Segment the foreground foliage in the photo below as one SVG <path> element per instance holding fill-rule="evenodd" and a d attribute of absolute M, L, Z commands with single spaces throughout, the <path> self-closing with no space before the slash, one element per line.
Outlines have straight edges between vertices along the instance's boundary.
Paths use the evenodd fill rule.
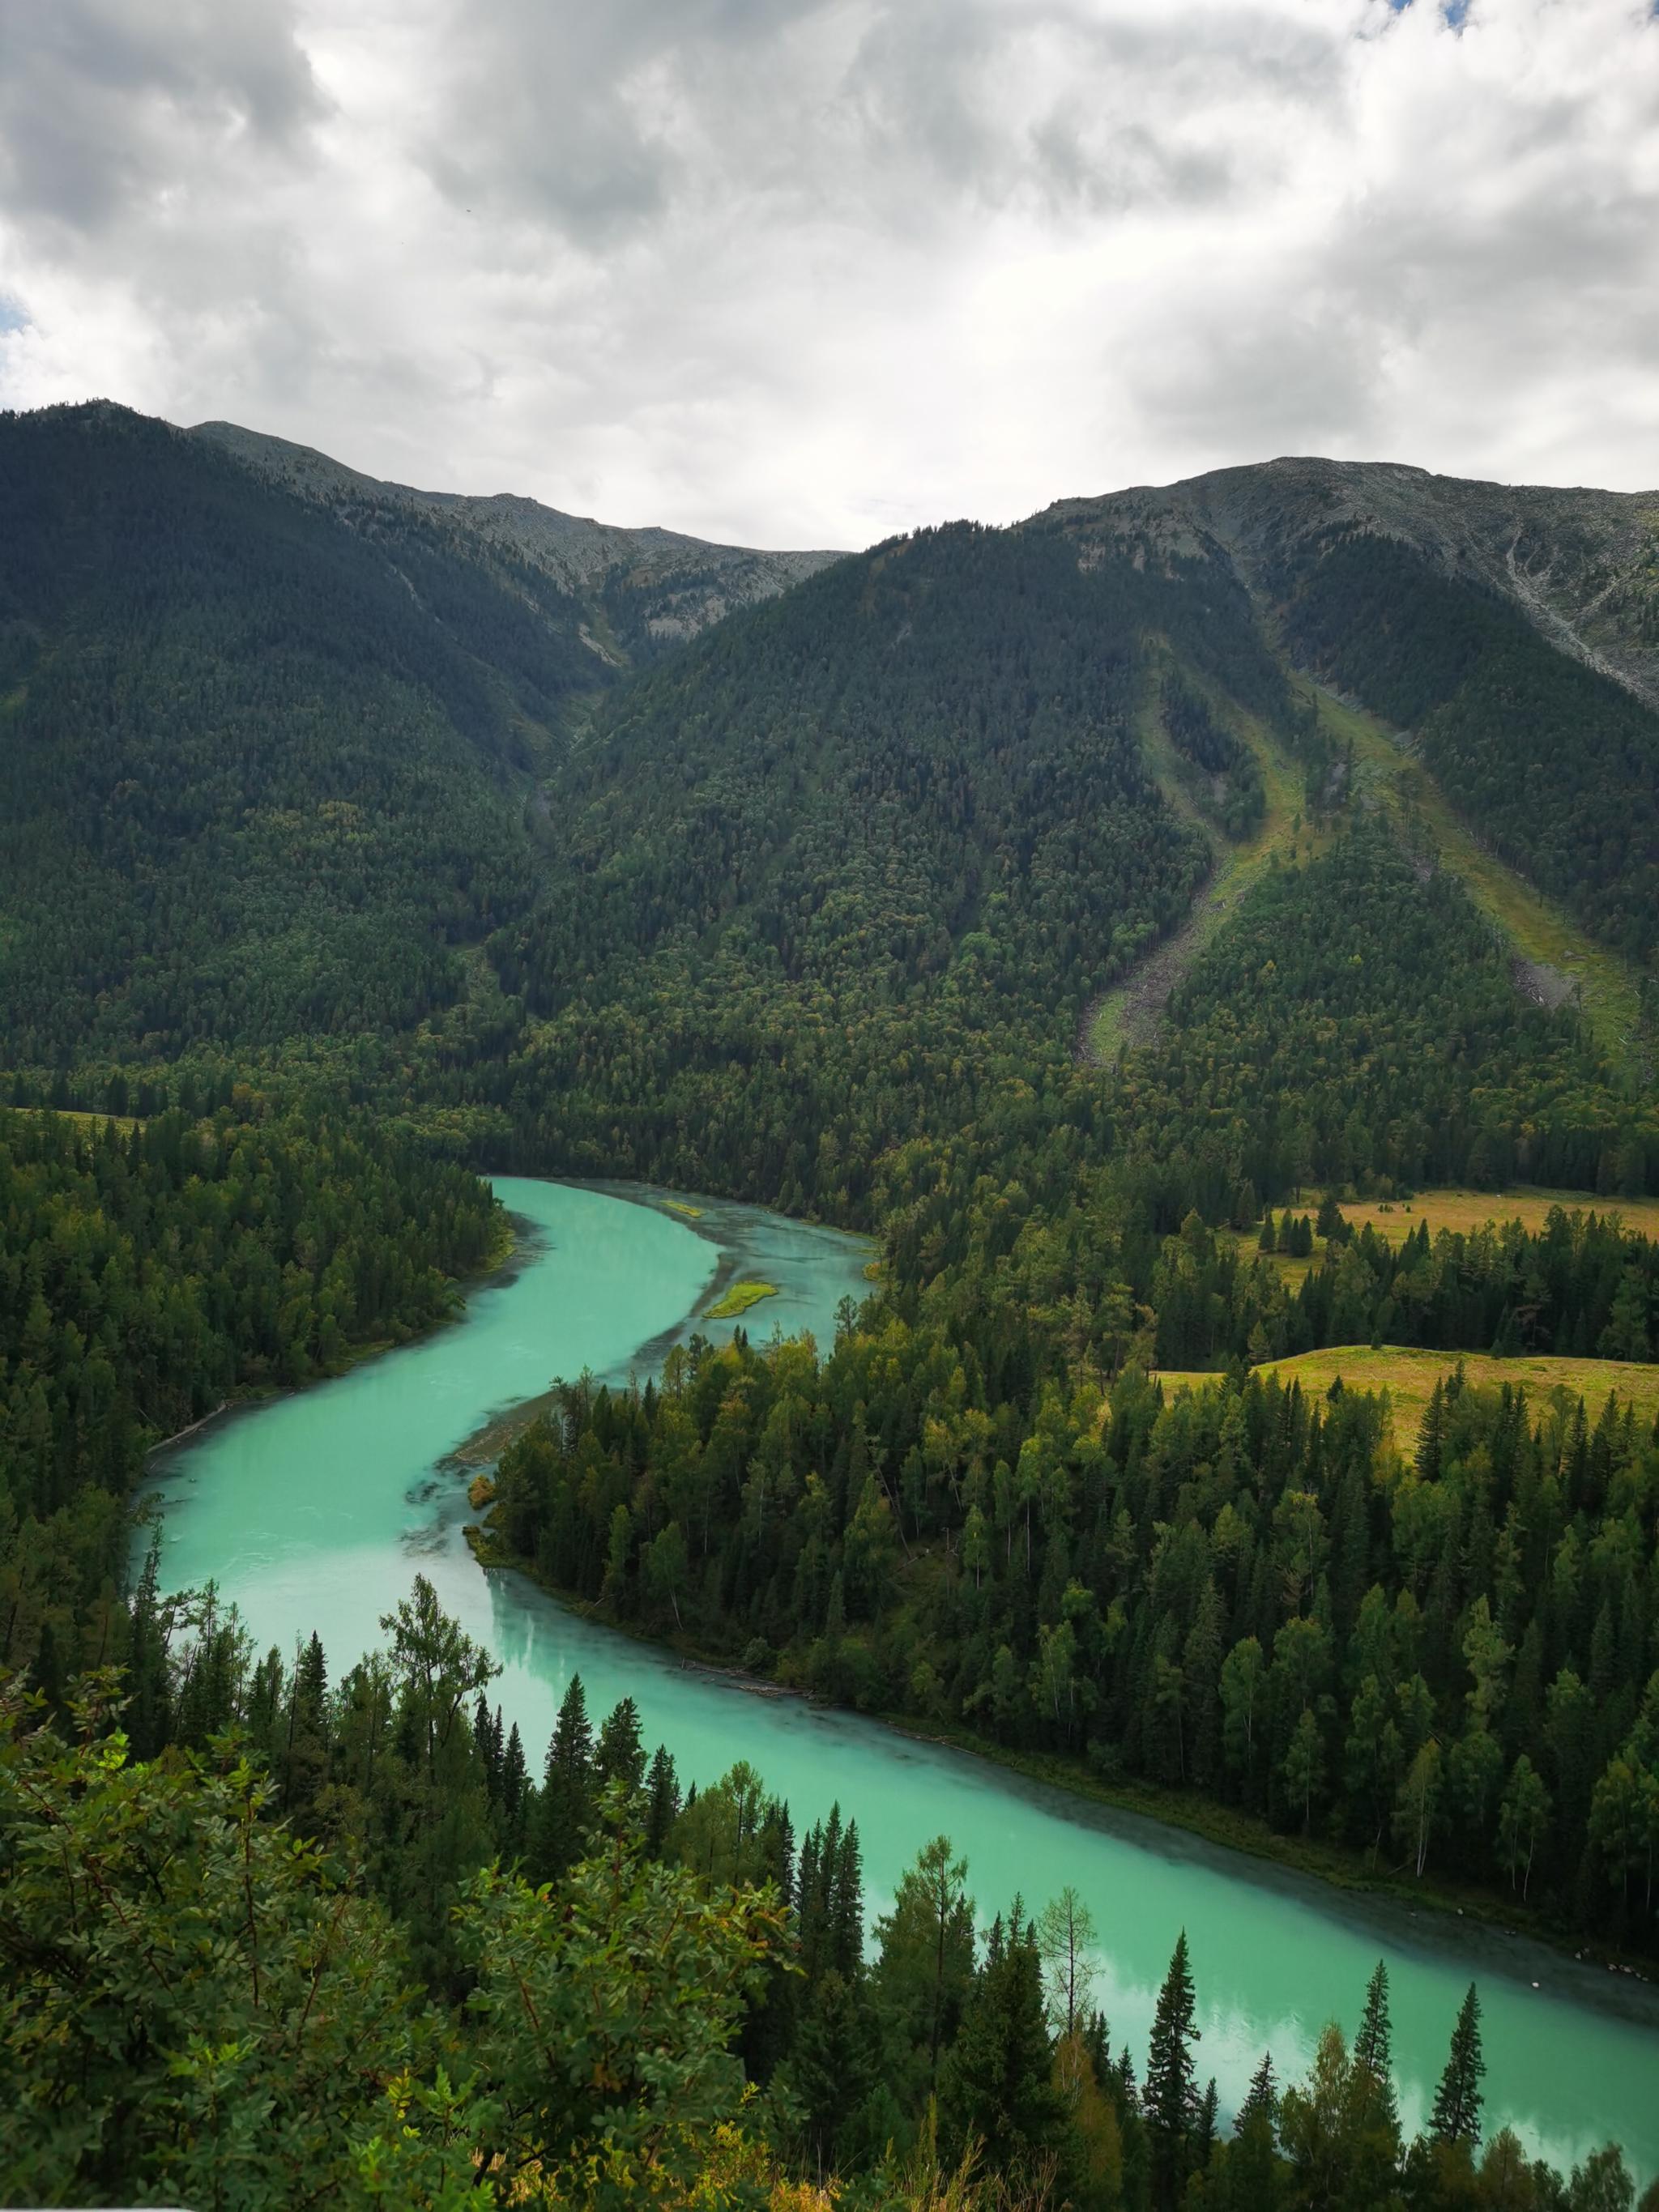
<path fill-rule="evenodd" d="M 625 1701 L 595 1737 L 574 1683 L 537 1787 L 517 1778 L 488 1705 L 459 1701 L 492 1671 L 419 1583 L 386 1625 L 392 1649 L 328 1691 L 319 1657 L 284 1684 L 278 1661 L 221 1677 L 228 1723 L 197 1748 L 136 1762 L 109 1675 L 78 1684 L 55 1724 L 14 1686 L 0 1694 L 0 2188 L 24 2201 L 170 2201 L 207 2206 L 1074 2206 L 1081 2212 L 1309 2204 L 1629 2212 L 1634 2192 L 1615 2148 L 1563 2181 L 1502 2131 L 1480 2151 L 1485 2098 L 1477 1996 L 1461 2011 L 1427 2134 L 1408 2144 L 1401 2135 L 1390 2056 L 1387 1970 L 1379 1966 L 1352 2048 L 1336 2026 L 1325 2032 L 1306 2081 L 1279 2087 L 1265 2058 L 1229 2135 L 1214 2086 L 1200 2089 L 1194 1985 L 1183 1935 L 1153 2025 L 1143 2076 L 1090 2004 L 1097 1930 L 1068 1890 L 1036 1916 L 1018 1900 L 977 1935 L 965 1863 L 938 1838 L 902 1879 L 868 1956 L 856 1829 L 837 1813 L 795 1846 L 787 1814 L 745 1766 L 682 1801 L 669 1755 L 647 1764 Z M 385 1771 L 356 1805 L 325 1790 L 323 1843 L 276 1816 L 286 1780 L 251 1751 L 275 1669 L 289 1729 L 320 1751 L 325 1768 L 360 1731 L 363 1679 L 395 1679 Z M 433 1897 L 394 1912 L 362 1846 L 441 1736 L 444 1786 L 477 1825 Z M 452 1964 L 418 1970 L 437 1912 Z M 534 1887 L 499 1856 L 513 1847 L 548 1878 Z"/>

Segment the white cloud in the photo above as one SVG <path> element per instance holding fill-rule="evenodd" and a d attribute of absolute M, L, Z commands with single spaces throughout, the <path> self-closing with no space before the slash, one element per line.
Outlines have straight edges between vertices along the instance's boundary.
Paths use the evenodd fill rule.
<path fill-rule="evenodd" d="M 947 514 L 1008 519 L 1056 497 L 1293 451 L 1407 459 L 1455 473 L 1638 487 L 1659 480 L 1659 25 L 1647 0 L 1474 0 L 1460 26 L 1425 0 L 0 0 L 0 398 L 15 406 L 103 392 L 181 422 L 222 415 L 320 446 L 362 468 L 443 488 L 527 490 L 561 507 L 764 543 L 853 543 Z"/>

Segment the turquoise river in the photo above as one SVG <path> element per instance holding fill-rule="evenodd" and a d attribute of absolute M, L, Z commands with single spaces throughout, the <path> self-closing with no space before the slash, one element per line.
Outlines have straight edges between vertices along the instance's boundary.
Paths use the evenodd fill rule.
<path fill-rule="evenodd" d="M 646 1375 L 696 1325 L 714 1337 L 733 1326 L 696 1319 L 734 1274 L 780 1286 L 745 1318 L 751 1336 L 810 1329 L 827 1348 L 841 1299 L 863 1295 L 868 1249 L 859 1241 L 749 1208 L 697 1199 L 698 1217 L 668 1210 L 661 1193 L 501 1177 L 495 1185 L 521 1229 L 515 1262 L 471 1295 L 462 1322 L 312 1389 L 226 1414 L 156 1458 L 155 1497 L 164 1510 L 164 1581 L 174 1590 L 216 1580 L 262 1646 L 319 1632 L 335 1674 L 380 1639 L 377 1622 L 423 1571 L 446 1605 L 504 1664 L 496 1692 L 538 1764 L 565 1685 L 579 1671 L 596 1716 L 628 1693 L 641 1705 L 648 1741 L 666 1741 L 685 1779 L 709 1780 L 742 1756 L 789 1802 L 799 1829 L 839 1801 L 860 1822 L 872 1911 L 923 1842 L 943 1831 L 965 1856 L 983 1918 L 1019 1891 L 1033 1910 L 1069 1881 L 1084 1895 L 1103 1933 L 1097 1998 L 1140 2063 L 1158 1984 L 1179 1929 L 1188 1929 L 1200 2002 L 1201 2063 L 1231 2105 L 1267 2046 L 1282 2078 L 1302 2069 L 1326 2020 L 1352 2027 L 1372 1964 L 1389 1960 L 1403 2113 L 1413 2124 L 1425 2112 L 1464 1986 L 1480 1981 L 1489 2072 L 1488 2130 L 1510 2121 L 1529 2145 L 1565 2166 L 1611 2136 L 1644 2178 L 1659 2171 L 1659 1992 L 1462 1919 L 1335 1892 L 1153 1823 L 1014 1779 L 997 1768 L 845 1714 L 753 1693 L 574 1616 L 514 1574 L 481 1571 L 464 1542 L 465 1481 L 445 1460 L 493 1414 L 538 1394 L 556 1376 Z"/>

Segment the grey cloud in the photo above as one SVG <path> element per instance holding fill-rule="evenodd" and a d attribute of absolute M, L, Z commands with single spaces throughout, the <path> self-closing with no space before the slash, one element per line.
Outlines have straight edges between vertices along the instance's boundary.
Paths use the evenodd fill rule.
<path fill-rule="evenodd" d="M 934 182 L 993 207 L 1024 198 L 1061 213 L 1102 214 L 1139 206 L 1203 204 L 1245 182 L 1249 164 L 1213 122 L 1231 104 L 1247 99 L 1261 112 L 1328 104 L 1338 88 L 1342 40 L 1263 10 L 1171 6 L 1154 16 L 1122 16 L 1059 0 L 1015 9 L 981 0 L 910 0 L 885 9 L 865 40 L 853 76 L 872 158 L 926 162 Z M 1045 54 L 1049 64 L 1033 85 L 1022 118 L 1019 88 Z"/>
<path fill-rule="evenodd" d="M 662 214 L 684 167 L 673 143 L 672 118 L 688 101 L 690 85 L 719 83 L 709 52 L 725 60 L 769 46 L 790 26 L 821 9 L 823 0 L 614 0 L 593 8 L 546 4 L 546 0 L 494 0 L 453 18 L 453 71 L 422 152 L 430 175 L 453 203 L 550 222 L 580 244 L 600 247 Z"/>
<path fill-rule="evenodd" d="M 1170 438 L 1208 458 L 1220 423 L 1237 458 L 1264 459 L 1284 453 L 1368 451 L 1377 433 L 1381 395 L 1373 332 L 1364 319 L 1332 298 L 1279 299 L 1272 315 L 1254 317 L 1221 283 L 1209 315 L 1156 337 L 1132 378 L 1138 410 Z"/>
<path fill-rule="evenodd" d="M 14 218 L 43 216 L 88 229 L 177 178 L 201 137 L 287 144 L 321 107 L 288 0 L 240 0 L 228 7 L 205 0 L 0 0 L 0 199 Z"/>
<path fill-rule="evenodd" d="M 946 512 L 1004 519 L 1067 492 L 1320 446 L 1484 473 L 1652 476 L 1659 208 L 1641 150 L 1659 126 L 1659 27 L 1634 0 L 1481 0 L 1455 39 L 1426 3 L 1399 14 L 1383 0 L 0 0 L 0 399 L 17 404 L 104 389 L 178 418 L 240 416 L 381 473 L 456 489 L 521 489 L 580 510 L 773 543 L 848 543 Z"/>

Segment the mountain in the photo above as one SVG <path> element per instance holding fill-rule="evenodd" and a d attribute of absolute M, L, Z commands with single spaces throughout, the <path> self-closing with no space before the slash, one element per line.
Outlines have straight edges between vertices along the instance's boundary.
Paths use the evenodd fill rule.
<path fill-rule="evenodd" d="M 537 823 L 533 778 L 637 649 L 647 654 L 828 556 L 754 555 L 656 532 L 615 532 L 521 502 L 449 501 L 379 486 L 315 455 L 236 431 L 192 434 L 99 403 L 0 418 L 8 527 L 0 537 L 0 1007 L 7 1060 L 28 1065 L 122 1052 L 167 1057 L 206 1041 L 242 1051 L 291 1038 L 407 1030 L 465 988 L 462 953 L 528 898 Z"/>
<path fill-rule="evenodd" d="M 1551 645 L 1626 685 L 1650 706 L 1659 707 L 1659 491 L 1623 494 L 1592 489 L 1512 486 L 1438 476 L 1408 465 L 1283 458 L 1260 465 L 1225 469 L 1161 488 L 1136 487 L 1100 499 L 1066 501 L 1048 513 L 1071 527 L 1130 538 L 1148 532 L 1173 549 L 1220 544 L 1249 577 L 1266 582 L 1336 533 L 1358 532 L 1410 549 L 1437 573 L 1514 605 Z"/>
<path fill-rule="evenodd" d="M 1649 1087 L 1659 890 L 1659 718 L 1641 696 L 1644 503 L 1298 460 L 1061 506 L 1006 531 L 956 524 L 843 557 L 760 554 L 589 523 L 513 499 L 472 500 L 379 484 L 307 450 L 214 424 L 190 433 L 99 406 L 0 422 L 12 526 L 0 551 L 0 1012 L 13 1064 L 297 1053 L 501 1160 L 709 1185 L 869 1219 L 902 1148 L 973 1139 L 994 1163 L 1021 1116 L 1080 1143 L 1111 1091 L 1073 1065 L 1154 1041 L 1166 1006 L 1198 1036 L 1132 1074 L 1161 1091 L 1165 1136 L 1192 1122 L 1162 1204 L 1232 1206 L 1237 1191 L 1480 1166 L 1642 1182 L 1648 1157 L 1606 1086 Z M 1538 612 L 1545 602 L 1576 623 L 1571 652 Z"/>
<path fill-rule="evenodd" d="M 1659 496 L 1476 483 L 1395 465 L 1284 459 L 1053 508 L 1046 519 L 1090 547 L 1111 546 L 1144 560 L 1206 552 L 1226 562 L 1295 665 L 1403 733 L 1455 808 L 1498 854 L 1626 956 L 1647 961 L 1659 945 Z"/>
<path fill-rule="evenodd" d="M 1644 1177 L 1600 1071 L 1603 1035 L 1580 1036 L 1577 1010 L 1534 1020 L 1491 894 L 1428 854 L 1344 756 L 1346 726 L 1304 670 L 1325 665 L 1312 616 L 1330 605 L 1347 539 L 1319 538 L 1266 574 L 1211 529 L 1103 507 L 1055 510 L 1008 531 L 950 526 L 854 556 L 617 690 L 550 778 L 547 861 L 535 903 L 489 945 L 501 987 L 527 1018 L 512 1050 L 492 1066 L 458 1034 L 445 1045 L 457 1092 L 498 1109 L 524 1161 L 738 1189 L 856 1218 L 893 1218 L 895 1176 L 951 1182 L 944 1158 L 1006 1163 L 1016 1127 L 1054 1132 L 1049 1176 L 1103 1139 L 1144 1145 L 1173 1220 L 1190 1204 L 1255 1218 L 1240 1196 L 1310 1182 L 1504 1172 Z M 1536 732 L 1528 713 L 1562 694 L 1586 720 L 1561 778 L 1566 889 L 1590 924 L 1634 954 L 1644 941 L 1643 806 L 1583 764 L 1620 742 L 1652 748 L 1659 724 L 1626 690 L 1554 651 L 1503 603 L 1379 539 L 1407 575 L 1387 574 L 1336 644 L 1347 660 L 1399 626 L 1405 668 L 1454 672 L 1436 698 L 1470 718 L 1521 672 L 1522 709 L 1475 723 L 1489 756 L 1514 764 Z M 1114 1085 L 1074 1074 L 1079 1028 L 1173 951 L 1161 988 L 1190 1033 Z M 1533 896 L 1494 860 L 1504 900 Z"/>
<path fill-rule="evenodd" d="M 422 491 L 369 477 L 306 447 L 222 422 L 197 425 L 189 434 L 217 446 L 270 481 L 330 511 L 349 526 L 390 549 L 401 532 L 441 532 L 451 548 L 507 576 L 526 569 L 583 605 L 582 640 L 611 665 L 684 641 L 735 611 L 768 599 L 840 556 L 828 551 L 766 551 L 715 544 L 653 526 L 630 530 L 567 514 L 520 495 L 476 496 Z"/>

